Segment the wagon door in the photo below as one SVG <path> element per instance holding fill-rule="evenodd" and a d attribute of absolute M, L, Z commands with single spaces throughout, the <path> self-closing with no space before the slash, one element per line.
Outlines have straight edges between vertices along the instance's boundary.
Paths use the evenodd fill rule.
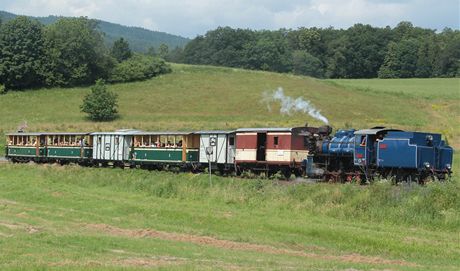
<path fill-rule="evenodd" d="M 123 160 L 123 136 L 115 135 L 114 137 L 113 135 L 113 140 L 111 146 L 113 146 L 111 157 L 112 160 Z"/>
<path fill-rule="evenodd" d="M 231 163 L 230 164 L 234 163 L 236 152 L 236 144 L 235 140 L 236 140 L 235 134 L 228 134 L 227 137 L 228 135 L 227 146 L 228 144 L 227 151 L 227 163 Z"/>
<path fill-rule="evenodd" d="M 104 135 L 106 136 L 102 136 L 102 145 L 103 149 L 102 154 L 103 152 L 102 159 L 107 160 L 113 160 L 113 155 L 112 153 L 114 148 L 113 148 L 112 144 L 113 140 L 112 141 L 113 137 L 112 135 Z"/>
<path fill-rule="evenodd" d="M 97 135 L 97 134 L 93 136 L 93 159 L 97 160 L 102 159 L 103 152 L 102 135 Z"/>
<path fill-rule="evenodd" d="M 215 158 L 217 163 L 221 164 L 225 164 L 227 159 L 227 138 L 226 134 L 219 134 L 216 146 L 216 156 Z"/>
<path fill-rule="evenodd" d="M 209 139 L 209 135 L 207 134 L 201 134 L 200 137 L 200 147 L 199 158 L 199 162 L 203 163 L 207 163 L 208 162 L 206 154 L 206 149 L 208 146 Z"/>
<path fill-rule="evenodd" d="M 267 134 L 265 133 L 257 133 L 257 153 L 256 160 L 259 161 L 265 161 L 266 159 L 266 152 Z"/>
<path fill-rule="evenodd" d="M 127 160 L 130 158 L 130 154 L 133 144 L 133 136 L 123 136 L 123 139 L 120 140 L 122 146 L 119 147 L 119 156 L 120 160 Z"/>

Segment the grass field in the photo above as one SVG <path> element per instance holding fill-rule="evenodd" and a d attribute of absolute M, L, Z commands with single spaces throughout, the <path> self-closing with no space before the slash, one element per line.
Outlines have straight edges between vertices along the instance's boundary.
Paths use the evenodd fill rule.
<path fill-rule="evenodd" d="M 276 105 L 270 113 L 262 100 L 262 93 L 283 87 L 286 94 L 295 97 L 301 96 L 309 100 L 329 119 L 332 126 L 336 128 L 348 127 L 365 128 L 380 125 L 416 130 L 424 130 L 442 132 L 457 149 L 459 146 L 460 132 L 459 79 L 388 80 L 345 80 L 327 81 L 292 75 L 203 66 L 173 65 L 173 73 L 142 82 L 111 85 L 109 89 L 119 94 L 120 112 L 121 118 L 112 122 L 104 123 L 93 123 L 86 119 L 84 114 L 78 110 L 84 96 L 90 88 L 46 89 L 24 92 L 11 92 L 0 97 L 0 132 L 14 131 L 20 124 L 26 122 L 30 130 L 83 131 L 108 130 L 124 128 L 183 130 L 198 129 L 231 129 L 240 127 L 263 126 L 299 126 L 307 122 L 312 125 L 321 125 L 322 123 L 304 114 L 296 114 L 289 116 L 279 114 Z M 434 97 L 446 95 L 438 98 L 427 99 L 416 90 L 420 88 L 425 93 L 432 92 Z"/>
<path fill-rule="evenodd" d="M 335 83 L 336 85 L 346 87 L 347 89 L 358 90 L 365 92 L 384 93 L 400 96 L 414 98 L 422 98 L 428 100 L 460 100 L 460 78 L 427 78 L 419 79 L 411 78 L 409 79 L 345 79 L 325 80 L 328 82 Z"/>
<path fill-rule="evenodd" d="M 211 187 L 206 175 L 180 174 L 134 170 L 82 168 L 77 166 L 31 165 L 0 165 L 0 269 L 88 268 L 100 269 L 152 267 L 179 270 L 264 270 L 268 269 L 297 270 L 346 270 L 456 270 L 460 264 L 459 216 L 460 202 L 458 195 L 460 188 L 457 182 L 446 184 L 432 183 L 425 187 L 392 186 L 384 183 L 371 186 L 318 184 L 282 185 L 270 181 L 223 178 L 215 176 Z"/>
<path fill-rule="evenodd" d="M 0 269 L 99 269 L 152 268 L 180 270 L 267 270 L 457 270 L 460 265 L 460 182 L 457 176 L 451 183 L 431 183 L 426 186 L 392 186 L 387 183 L 376 183 L 370 186 L 317 184 L 284 185 L 268 180 L 253 180 L 213 177 L 212 187 L 205 175 L 179 174 L 133 170 L 82 168 L 74 166 L 0 164 Z M 316 125 L 321 123 L 304 114 L 280 115 L 275 104 L 270 112 L 262 101 L 262 93 L 282 86 L 287 95 L 308 99 L 327 117 L 334 128 L 350 127 L 361 128 L 383 125 L 397 128 L 442 132 L 456 150 L 460 148 L 460 79 L 354 80 L 321 80 L 293 75 L 201 66 L 173 65 L 173 73 L 142 82 L 110 85 L 109 89 L 119 94 L 120 118 L 112 122 L 92 123 L 78 109 L 89 88 L 57 88 L 0 94 L 0 134 L 13 130 L 26 120 L 29 131 L 95 131 L 128 128 L 159 130 L 230 129 L 240 127 Z M 454 172 L 460 172 L 460 163 L 457 155 L 454 160 Z M 5 142 L 0 139 L 0 150 Z"/>

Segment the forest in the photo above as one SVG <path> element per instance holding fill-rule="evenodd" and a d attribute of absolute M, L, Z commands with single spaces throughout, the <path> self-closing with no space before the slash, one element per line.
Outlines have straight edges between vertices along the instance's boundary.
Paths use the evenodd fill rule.
<path fill-rule="evenodd" d="M 322 78 L 397 78 L 458 77 L 460 73 L 460 31 L 447 28 L 441 31 L 417 27 L 408 22 L 401 22 L 395 28 L 387 27 L 381 28 L 368 25 L 356 24 L 348 29 L 316 28 L 281 29 L 276 31 L 264 30 L 236 29 L 228 27 L 220 27 L 195 38 L 182 47 L 175 47 L 171 51 L 166 43 L 156 48 L 152 45 L 146 53 L 132 51 L 126 38 L 119 38 L 108 45 L 104 38 L 105 34 L 98 28 L 99 21 L 83 17 L 75 18 L 60 17 L 55 21 L 46 25 L 35 19 L 24 16 L 18 16 L 0 24 L 0 93 L 8 90 L 60 86 L 68 87 L 93 84 L 97 79 L 103 79 L 111 83 L 143 80 L 172 70 L 165 61 L 179 63 L 222 66 L 296 74 Z"/>
<path fill-rule="evenodd" d="M 357 24 L 347 29 L 321 28 L 312 27 L 308 28 L 302 27 L 295 30 L 289 29 L 282 29 L 274 31 L 265 30 L 235 29 L 228 27 L 220 27 L 194 39 L 187 44 L 183 50 L 176 48 L 166 57 L 170 61 L 197 64 L 214 65 L 280 72 L 288 72 L 322 78 L 397 78 L 454 77 L 460 75 L 460 31 L 447 28 L 439 32 L 431 29 L 426 29 L 414 26 L 409 22 L 402 21 L 394 28 L 388 27 L 380 28 L 369 25 Z"/>
<path fill-rule="evenodd" d="M 0 93 L 9 90 L 59 86 L 67 87 L 93 84 L 97 79 L 103 79 L 109 82 L 127 82 L 147 79 L 160 74 L 171 72 L 169 65 L 162 59 L 152 56 L 132 52 L 127 41 L 122 38 L 116 40 L 110 48 L 104 43 L 103 34 L 97 29 L 98 22 L 84 17 L 76 18 L 61 18 L 54 22 L 45 26 L 37 20 L 23 16 L 19 16 L 4 23 L 0 22 Z"/>

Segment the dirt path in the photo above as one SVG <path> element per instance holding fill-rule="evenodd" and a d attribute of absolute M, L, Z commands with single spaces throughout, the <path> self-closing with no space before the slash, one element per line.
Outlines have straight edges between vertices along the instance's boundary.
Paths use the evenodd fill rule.
<path fill-rule="evenodd" d="M 364 256 L 359 254 L 339 255 L 329 255 L 313 253 L 312 252 L 308 253 L 303 250 L 298 250 L 278 248 L 272 246 L 218 239 L 213 237 L 176 233 L 153 230 L 154 229 L 124 229 L 105 224 L 86 224 L 85 227 L 91 230 L 106 233 L 111 235 L 138 238 L 155 238 L 165 240 L 177 241 L 209 246 L 226 249 L 235 250 L 252 251 L 270 254 L 288 255 L 326 260 L 332 260 L 351 263 L 378 264 L 405 266 L 417 266 L 416 264 L 401 260 L 390 260 L 377 257 Z"/>

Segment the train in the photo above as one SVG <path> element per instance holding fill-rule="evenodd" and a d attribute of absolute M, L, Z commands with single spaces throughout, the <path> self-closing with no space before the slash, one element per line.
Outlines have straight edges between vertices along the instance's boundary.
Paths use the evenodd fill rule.
<path fill-rule="evenodd" d="M 75 163 L 85 166 L 114 167 L 126 167 L 162 170 L 171 169 L 182 171 L 201 172 L 209 167 L 223 175 L 233 174 L 238 176 L 246 172 L 251 172 L 269 177 L 279 173 L 287 179 L 292 176 L 336 182 L 352 182 L 367 183 L 378 178 L 390 179 L 396 182 L 409 181 L 423 183 L 429 180 L 448 180 L 452 173 L 453 150 L 442 138 L 441 134 L 409 131 L 379 127 L 361 130 L 349 129 L 341 129 L 332 134 L 332 126 L 311 127 L 305 126 L 285 128 L 242 128 L 230 131 L 218 130 L 210 130 L 182 132 L 163 131 L 155 132 L 126 129 L 109 132 L 16 132 L 7 134 L 6 158 L 13 162 L 58 163 L 62 164 Z"/>

